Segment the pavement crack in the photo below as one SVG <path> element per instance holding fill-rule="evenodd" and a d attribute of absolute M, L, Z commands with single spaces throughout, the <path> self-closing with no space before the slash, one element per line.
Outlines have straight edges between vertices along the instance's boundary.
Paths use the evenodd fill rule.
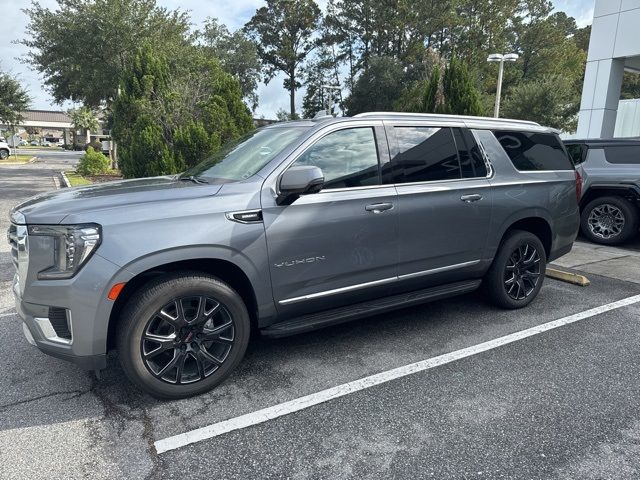
<path fill-rule="evenodd" d="M 76 398 L 84 394 L 88 393 L 88 391 L 82 390 L 73 390 L 69 391 L 64 391 L 54 392 L 27 399 L 0 405 L 0 412 L 16 406 L 22 405 L 30 403 L 44 399 L 62 395 L 70 395 L 69 399 Z"/>
<path fill-rule="evenodd" d="M 131 408 L 127 408 L 113 401 L 98 380 L 94 376 L 90 390 L 102 404 L 104 411 L 104 419 L 113 422 L 118 436 L 121 436 L 127 427 L 127 422 L 139 422 L 142 427 L 142 431 L 141 436 L 146 445 L 146 449 L 152 466 L 145 479 L 151 479 L 160 478 L 162 470 L 162 464 L 154 445 L 154 429 L 151 417 L 146 406 L 142 405 L 135 406 L 136 401 L 127 402 Z"/>

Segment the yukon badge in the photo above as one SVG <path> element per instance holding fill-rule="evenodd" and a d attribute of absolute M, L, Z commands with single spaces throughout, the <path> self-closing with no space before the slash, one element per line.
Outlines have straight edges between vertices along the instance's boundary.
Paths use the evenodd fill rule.
<path fill-rule="evenodd" d="M 278 268 L 286 267 L 290 267 L 298 265 L 315 263 L 320 262 L 325 260 L 327 258 L 324 256 L 316 256 L 314 257 L 310 257 L 301 259 L 291 260 L 286 260 L 282 262 L 273 265 Z"/>

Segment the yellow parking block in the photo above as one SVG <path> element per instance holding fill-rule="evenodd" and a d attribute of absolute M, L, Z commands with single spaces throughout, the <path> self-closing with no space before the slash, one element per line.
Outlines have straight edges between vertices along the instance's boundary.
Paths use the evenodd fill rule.
<path fill-rule="evenodd" d="M 588 278 L 582 275 L 576 274 L 569 272 L 555 269 L 551 268 L 546 268 L 546 276 L 551 278 L 569 283 L 580 286 L 587 286 L 591 284 Z"/>

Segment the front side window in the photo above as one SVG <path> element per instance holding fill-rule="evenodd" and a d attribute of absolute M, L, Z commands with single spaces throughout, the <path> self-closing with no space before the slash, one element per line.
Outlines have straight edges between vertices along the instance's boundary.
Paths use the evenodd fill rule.
<path fill-rule="evenodd" d="M 306 165 L 319 167 L 322 171 L 325 179 L 323 189 L 359 187 L 379 184 L 378 154 L 373 128 L 367 127 L 340 130 L 329 134 L 319 140 L 307 150 L 295 161 L 293 165 Z"/>
<path fill-rule="evenodd" d="M 397 151 L 389 166 L 385 166 L 384 179 L 390 183 L 406 183 L 457 179 L 461 178 L 461 173 L 457 150 L 450 128 L 413 126 L 409 127 L 402 126 L 393 128 L 397 144 Z"/>
<path fill-rule="evenodd" d="M 606 161 L 611 164 L 629 164 L 640 165 L 640 146 L 609 146 L 604 148 L 605 152 Z"/>
<path fill-rule="evenodd" d="M 567 155 L 563 146 L 557 135 L 546 133 L 511 131 L 495 130 L 494 134 L 511 160 L 516 169 L 524 171 L 574 170 L 573 166 Z"/>

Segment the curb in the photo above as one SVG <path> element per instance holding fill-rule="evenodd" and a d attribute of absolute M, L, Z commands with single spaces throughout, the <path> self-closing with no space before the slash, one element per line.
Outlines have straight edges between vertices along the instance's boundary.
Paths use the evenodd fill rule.
<path fill-rule="evenodd" d="M 60 174 L 62 181 L 62 187 L 65 188 L 70 188 L 71 186 L 71 185 L 64 171 L 61 171 Z"/>
<path fill-rule="evenodd" d="M 576 274 L 569 272 L 555 269 L 551 268 L 547 268 L 545 273 L 547 277 L 551 278 L 568 283 L 584 287 L 590 285 L 590 282 L 588 278 L 582 275 Z"/>
<path fill-rule="evenodd" d="M 4 166 L 9 165 L 24 165 L 33 163 L 39 158 L 36 156 L 32 156 L 28 161 L 24 162 L 7 162 L 3 161 L 0 165 Z"/>

